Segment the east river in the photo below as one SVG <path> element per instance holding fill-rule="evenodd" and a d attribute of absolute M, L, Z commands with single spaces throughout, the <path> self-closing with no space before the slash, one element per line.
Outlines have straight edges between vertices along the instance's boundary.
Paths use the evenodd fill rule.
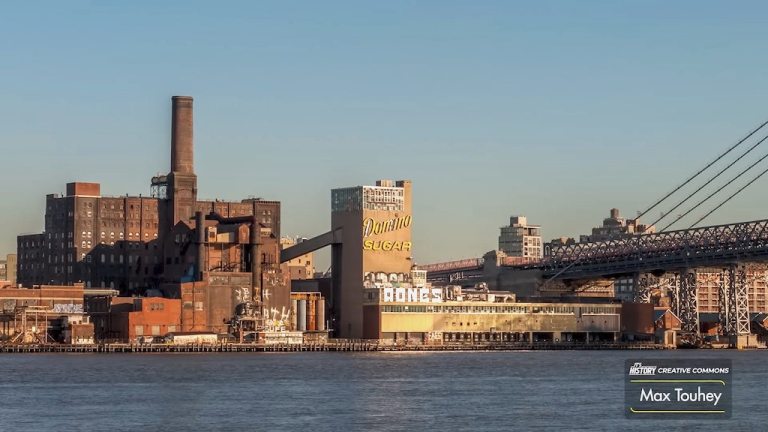
<path fill-rule="evenodd" d="M 162 431 L 175 430 L 280 431 L 402 431 L 619 430 L 665 430 L 759 431 L 768 429 L 766 351 L 744 351 L 681 350 L 660 352 L 614 351 L 390 353 L 247 353 L 209 354 L 0 354 L 0 431 L 42 430 L 49 431 Z M 624 418 L 624 360 L 640 358 L 730 358 L 733 362 L 733 418 L 729 420 L 667 421 L 629 420 Z"/>

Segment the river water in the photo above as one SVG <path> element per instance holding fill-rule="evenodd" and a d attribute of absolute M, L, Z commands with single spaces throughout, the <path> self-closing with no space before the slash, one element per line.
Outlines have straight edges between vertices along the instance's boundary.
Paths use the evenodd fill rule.
<path fill-rule="evenodd" d="M 654 352 L 611 351 L 392 353 L 261 353 L 197 354 L 10 354 L 0 356 L 0 430 L 99 431 L 235 430 L 240 431 L 411 431 L 415 430 L 478 431 L 543 430 L 680 430 L 755 431 L 768 430 L 766 351 L 680 351 Z M 624 359 L 683 358 L 730 358 L 733 362 L 733 418 L 729 420 L 681 421 L 626 420 L 623 413 Z"/>

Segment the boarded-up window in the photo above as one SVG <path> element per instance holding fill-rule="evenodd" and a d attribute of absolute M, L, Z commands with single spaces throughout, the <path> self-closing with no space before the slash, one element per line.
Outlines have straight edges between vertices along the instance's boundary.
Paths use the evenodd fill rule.
<path fill-rule="evenodd" d="M 138 336 L 143 336 L 144 332 L 144 330 L 143 325 L 136 325 L 135 328 L 135 335 Z"/>
<path fill-rule="evenodd" d="M 160 334 L 160 326 L 158 325 L 153 325 L 152 328 L 152 335 L 155 336 L 159 336 Z"/>

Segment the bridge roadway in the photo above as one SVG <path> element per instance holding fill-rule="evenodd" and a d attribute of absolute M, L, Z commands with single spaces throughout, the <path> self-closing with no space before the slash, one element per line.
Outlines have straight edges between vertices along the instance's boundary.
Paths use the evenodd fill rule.
<path fill-rule="evenodd" d="M 768 220 L 755 221 L 641 235 L 629 238 L 591 243 L 581 243 L 553 248 L 551 255 L 544 258 L 540 264 L 524 267 L 541 269 L 545 277 L 559 279 L 583 279 L 706 267 L 731 265 L 739 263 L 768 261 Z"/>

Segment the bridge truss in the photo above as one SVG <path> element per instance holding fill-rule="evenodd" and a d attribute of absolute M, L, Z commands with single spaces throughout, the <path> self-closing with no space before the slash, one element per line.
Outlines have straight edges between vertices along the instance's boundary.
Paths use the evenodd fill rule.
<path fill-rule="evenodd" d="M 553 248 L 551 255 L 544 258 L 539 266 L 544 272 L 545 276 L 561 279 L 574 279 L 688 268 L 719 266 L 743 262 L 768 261 L 768 220 L 756 221 L 634 236 L 629 238 L 590 243 L 581 243 Z"/>
<path fill-rule="evenodd" d="M 546 277 L 553 279 L 583 279 L 635 275 L 636 301 L 649 301 L 651 290 L 663 288 L 671 292 L 673 312 L 681 319 L 684 331 L 699 332 L 697 268 L 722 268 L 718 281 L 718 306 L 720 321 L 726 334 L 737 335 L 750 334 L 750 325 L 747 272 L 744 263 L 768 261 L 768 219 L 749 222 L 643 235 L 601 242 L 577 244 L 553 248 L 551 256 L 545 257 L 539 267 Z"/>

